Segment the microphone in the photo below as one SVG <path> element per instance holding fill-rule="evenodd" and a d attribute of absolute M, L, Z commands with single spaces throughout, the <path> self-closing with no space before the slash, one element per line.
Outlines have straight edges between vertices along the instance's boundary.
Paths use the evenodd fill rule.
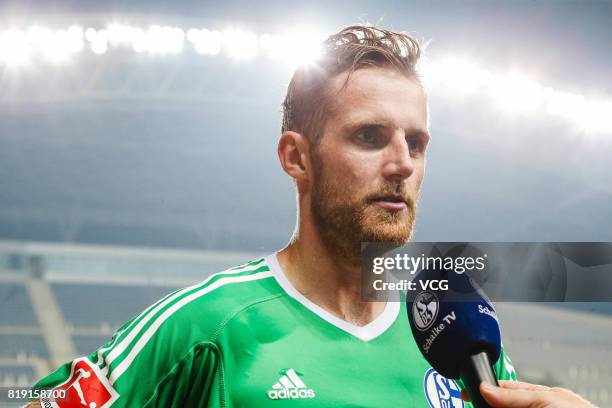
<path fill-rule="evenodd" d="M 406 303 L 410 326 L 416 342 L 423 356 L 438 373 L 449 379 L 461 379 L 466 387 L 474 408 L 491 408 L 480 394 L 479 387 L 482 380 L 498 386 L 498 383 L 492 366 L 499 358 L 501 351 L 501 336 L 496 311 L 482 290 L 475 287 L 472 280 L 465 274 L 443 269 L 439 270 L 431 269 L 420 271 L 413 280 L 415 290 L 408 291 Z"/>

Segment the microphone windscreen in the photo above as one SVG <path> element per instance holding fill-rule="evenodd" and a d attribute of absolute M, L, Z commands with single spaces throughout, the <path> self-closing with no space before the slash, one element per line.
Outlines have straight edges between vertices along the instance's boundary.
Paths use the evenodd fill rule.
<path fill-rule="evenodd" d="M 487 353 L 492 363 L 497 361 L 501 351 L 501 338 L 499 325 L 494 307 L 482 290 L 478 289 L 466 274 L 444 269 L 427 269 L 417 274 L 413 280 L 416 284 L 415 289 L 408 292 L 407 299 L 407 311 L 412 333 L 419 348 L 425 358 L 436 371 L 445 377 L 453 379 L 459 378 L 460 366 L 469 356 L 483 351 Z M 448 282 L 446 287 L 444 281 Z"/>

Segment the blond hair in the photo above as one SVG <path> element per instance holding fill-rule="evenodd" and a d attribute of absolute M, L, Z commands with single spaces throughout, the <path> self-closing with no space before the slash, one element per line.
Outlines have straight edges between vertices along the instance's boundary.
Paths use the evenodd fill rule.
<path fill-rule="evenodd" d="M 390 31 L 366 25 L 354 25 L 345 28 L 324 40 L 322 56 L 315 65 L 296 69 L 290 82 L 282 106 L 282 132 L 291 130 L 305 135 L 312 144 L 316 145 L 320 137 L 325 124 L 325 112 L 330 106 L 331 98 L 328 91 L 329 82 L 337 75 L 348 71 L 345 86 L 354 70 L 372 66 L 389 67 L 419 81 L 416 65 L 421 55 L 421 49 L 417 40 L 405 33 Z"/>

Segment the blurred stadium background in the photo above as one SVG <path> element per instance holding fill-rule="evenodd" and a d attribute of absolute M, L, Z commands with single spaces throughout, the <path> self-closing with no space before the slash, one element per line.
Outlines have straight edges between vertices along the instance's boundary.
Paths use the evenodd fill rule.
<path fill-rule="evenodd" d="M 612 2 L 477 2 L 357 2 L 347 5 L 319 1 L 299 6 L 269 0 L 263 4 L 188 2 L 178 4 L 126 2 L 2 2 L 0 18 L 0 296 L 0 386 L 29 385 L 64 360 L 89 353 L 106 341 L 118 326 L 166 293 L 228 267 L 283 247 L 294 228 L 295 206 L 291 181 L 281 173 L 275 153 L 280 123 L 279 106 L 294 66 L 316 55 L 316 41 L 346 24 L 368 21 L 393 29 L 410 31 L 428 43 L 422 74 L 430 93 L 432 138 L 415 239 L 425 241 L 612 241 L 612 78 L 608 72 L 612 59 Z M 603 407 L 612 407 L 612 306 L 603 303 L 563 305 L 498 304 L 505 344 L 521 379 L 571 388 Z"/>

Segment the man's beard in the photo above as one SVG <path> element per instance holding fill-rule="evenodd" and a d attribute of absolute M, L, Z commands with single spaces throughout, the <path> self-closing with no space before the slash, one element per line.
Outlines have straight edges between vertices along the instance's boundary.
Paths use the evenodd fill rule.
<path fill-rule="evenodd" d="M 381 187 L 362 196 L 356 197 L 350 186 L 342 183 L 338 183 L 336 178 L 326 173 L 322 163 L 315 153 L 313 157 L 314 180 L 312 187 L 311 212 L 324 244 L 338 256 L 353 263 L 360 262 L 361 243 L 384 243 L 391 247 L 396 247 L 404 244 L 411 238 L 416 212 L 416 200 L 406 193 L 404 184 L 386 181 Z M 407 205 L 406 210 L 394 212 L 385 210 L 372 203 L 379 197 L 400 194 L 406 199 Z"/>

